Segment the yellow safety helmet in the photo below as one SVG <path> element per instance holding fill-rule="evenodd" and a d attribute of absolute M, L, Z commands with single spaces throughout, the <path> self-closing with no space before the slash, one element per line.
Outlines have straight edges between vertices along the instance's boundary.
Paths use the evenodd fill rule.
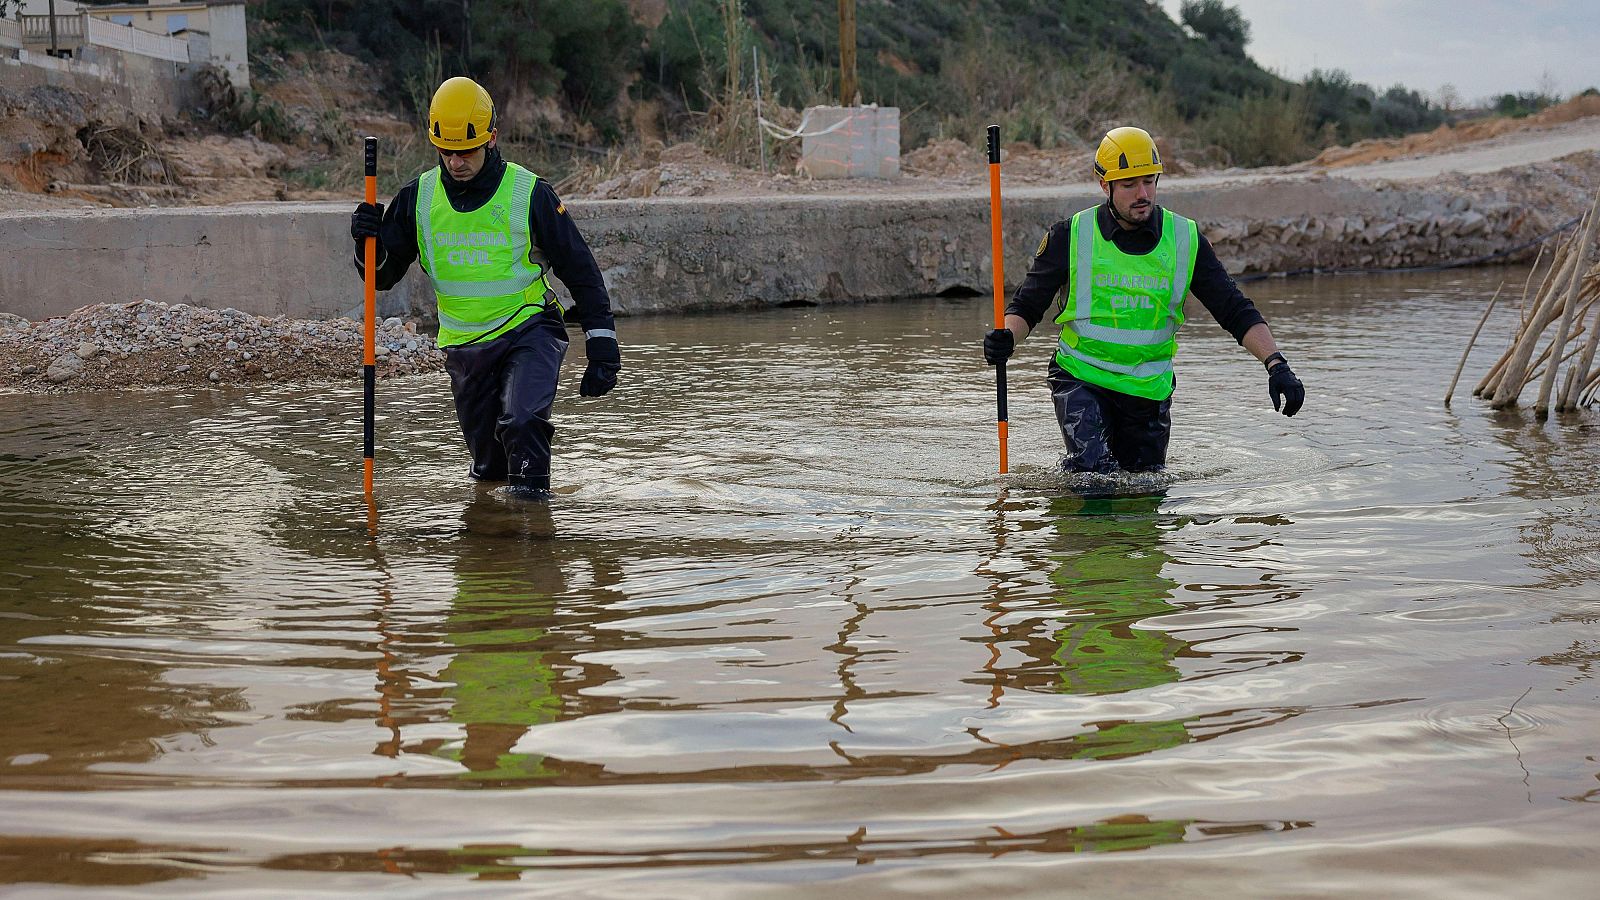
<path fill-rule="evenodd" d="M 489 142 L 495 126 L 494 107 L 489 93 L 480 85 L 469 78 L 458 76 L 444 81 L 433 96 L 428 115 L 430 141 L 437 147 L 450 150 L 471 150 Z"/>
<path fill-rule="evenodd" d="M 1095 155 L 1094 171 L 1102 180 L 1113 181 L 1163 173 L 1163 169 L 1155 143 L 1147 132 L 1137 127 L 1123 126 L 1111 130 L 1104 136 Z"/>

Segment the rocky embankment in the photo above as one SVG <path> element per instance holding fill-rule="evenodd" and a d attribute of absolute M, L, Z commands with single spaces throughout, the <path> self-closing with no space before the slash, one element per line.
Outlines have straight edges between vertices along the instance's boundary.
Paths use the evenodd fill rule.
<path fill-rule="evenodd" d="M 1451 199 L 1444 209 L 1407 211 L 1394 215 L 1303 215 L 1266 218 L 1232 218 L 1204 222 L 1204 233 L 1234 275 L 1358 269 L 1397 269 L 1453 263 L 1503 253 L 1538 237 L 1557 225 L 1560 212 L 1538 213 L 1521 204 L 1486 201 L 1461 196 Z"/>
<path fill-rule="evenodd" d="M 256 316 L 231 309 L 218 310 L 146 300 L 122 304 L 98 304 L 82 307 L 68 316 L 32 324 L 14 315 L 0 314 L 0 387 L 44 393 L 138 387 L 162 388 L 357 378 L 361 369 L 364 337 L 361 323 L 346 319 L 311 321 Z M 443 356 L 430 336 L 417 333 L 415 322 L 390 317 L 379 325 L 376 335 L 377 371 L 380 378 L 442 369 Z"/>
<path fill-rule="evenodd" d="M 1386 270 L 1454 264 L 1491 257 L 1508 262 L 1531 258 L 1538 249 L 1529 243 L 1574 220 L 1586 210 L 1600 185 L 1600 152 L 1590 151 L 1528 165 L 1472 174 L 1449 171 L 1427 180 L 1353 180 L 1324 173 L 1279 183 L 1315 188 L 1323 198 L 1345 197 L 1324 210 L 1311 203 L 1285 204 L 1285 215 L 1272 215 L 1273 181 L 1262 184 L 1258 198 L 1270 201 L 1240 215 L 1237 211 L 1202 219 L 1202 229 L 1232 273 L 1253 275 L 1291 272 L 1366 269 Z"/>

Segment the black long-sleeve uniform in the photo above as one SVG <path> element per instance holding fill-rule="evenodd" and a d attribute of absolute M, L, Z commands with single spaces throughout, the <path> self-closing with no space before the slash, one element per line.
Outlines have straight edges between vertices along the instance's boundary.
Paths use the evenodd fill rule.
<path fill-rule="evenodd" d="M 1058 221 L 1049 230 L 1023 282 L 1015 292 L 1005 313 L 1022 316 L 1032 328 L 1036 327 L 1057 296 L 1072 278 L 1073 252 L 1069 220 Z M 1265 320 L 1252 302 L 1241 293 L 1232 277 L 1226 272 L 1206 238 L 1202 234 L 1198 242 L 1193 276 L 1188 287 L 1222 327 L 1239 342 L 1250 328 Z M 1097 209 L 1096 222 L 1103 237 L 1111 241 L 1125 254 L 1144 255 L 1154 250 L 1161 238 L 1162 208 L 1156 205 L 1146 223 L 1131 229 L 1123 227 L 1114 215 L 1108 200 Z"/>
<path fill-rule="evenodd" d="M 519 490 L 548 491 L 553 427 L 550 421 L 560 366 L 568 345 L 561 314 L 552 304 L 539 314 L 488 341 L 463 343 L 446 349 L 445 369 L 449 373 L 458 419 L 471 459 L 470 476 L 480 480 L 505 480 Z M 572 315 L 594 341 L 599 330 L 606 341 L 614 341 L 614 321 L 602 275 L 588 247 L 554 190 L 541 178 L 532 191 L 529 215 L 530 235 L 574 300 Z M 417 230 L 418 179 L 411 180 L 385 209 L 381 224 L 376 288 L 386 291 L 399 281 L 418 257 Z M 446 198 L 457 212 L 471 212 L 492 199 L 508 167 L 496 148 L 489 148 L 481 172 L 464 183 L 443 171 L 441 181 Z M 364 275 L 364 260 L 358 244 L 355 268 Z"/>
<path fill-rule="evenodd" d="M 530 234 L 557 277 L 571 294 L 575 305 L 571 316 L 587 331 L 615 328 L 606 286 L 593 255 L 550 184 L 540 177 L 533 190 L 529 216 Z M 416 208 L 419 180 L 413 179 L 399 191 L 385 211 L 381 223 L 376 289 L 387 290 L 400 281 L 418 257 Z M 479 208 L 493 196 L 507 167 L 497 148 L 489 148 L 483 168 L 470 181 L 460 182 L 441 168 L 444 192 L 454 210 L 465 213 Z M 358 244 L 355 260 L 357 271 L 364 276 L 364 260 Z"/>

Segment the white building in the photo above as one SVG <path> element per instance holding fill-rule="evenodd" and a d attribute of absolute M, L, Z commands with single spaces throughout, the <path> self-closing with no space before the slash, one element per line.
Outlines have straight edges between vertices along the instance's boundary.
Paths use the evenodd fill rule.
<path fill-rule="evenodd" d="M 82 11 L 92 17 L 153 34 L 175 36 L 185 39 L 190 43 L 190 62 L 196 65 L 212 63 L 226 71 L 235 86 L 242 89 L 249 86 L 248 49 L 244 0 L 190 0 L 186 2 L 160 2 L 150 0 L 109 5 L 85 6 Z"/>
<path fill-rule="evenodd" d="M 65 0 L 54 0 L 54 17 L 50 16 L 50 0 L 23 0 L 13 29 L 0 29 L 0 43 L 10 45 L 9 31 L 17 30 L 22 46 L 35 52 L 78 57 L 98 46 L 198 66 L 212 63 L 225 71 L 237 89 L 249 87 L 248 46 L 244 0 L 189 0 L 185 2 L 132 2 L 96 6 Z"/>
<path fill-rule="evenodd" d="M 14 15 L 47 15 L 51 13 L 51 0 L 21 0 L 21 4 L 15 11 Z M 54 11 L 57 16 L 77 15 L 83 5 L 73 0 L 54 0 Z"/>

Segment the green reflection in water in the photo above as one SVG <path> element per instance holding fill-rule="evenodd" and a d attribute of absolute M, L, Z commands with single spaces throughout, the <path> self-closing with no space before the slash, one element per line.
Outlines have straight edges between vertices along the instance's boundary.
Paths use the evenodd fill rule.
<path fill-rule="evenodd" d="M 1049 507 L 1062 553 L 1050 557 L 1058 564 L 1050 579 L 1057 587 L 1056 600 L 1073 613 L 1073 621 L 1054 635 L 1057 648 L 1051 657 L 1059 666 L 1061 692 L 1086 695 L 1119 694 L 1174 683 L 1181 677 L 1172 660 L 1188 645 L 1161 631 L 1136 627 L 1142 621 L 1174 610 L 1168 601 L 1177 583 L 1161 574 L 1170 557 L 1161 549 L 1161 535 L 1155 516 L 1162 494 L 1132 497 L 1094 498 L 1071 495 L 1054 499 Z M 1163 721 L 1126 721 L 1097 723 L 1097 732 L 1074 739 L 1075 758 L 1106 759 L 1139 755 L 1179 745 L 1191 739 L 1184 719 Z"/>
<path fill-rule="evenodd" d="M 439 676 L 451 701 L 449 720 L 464 726 L 465 741 L 438 749 L 436 755 L 459 762 L 466 768 L 461 778 L 487 781 L 544 779 L 555 775 L 542 754 L 515 753 L 515 744 L 531 727 L 557 720 L 562 708 L 557 674 L 541 649 L 565 579 L 546 538 L 552 530 L 548 508 L 541 503 L 509 508 L 480 494 L 466 512 L 467 527 L 476 533 L 473 545 L 487 548 L 490 558 L 478 564 L 464 557 L 456 572 L 457 591 L 445 623 L 445 640 L 458 649 Z"/>

